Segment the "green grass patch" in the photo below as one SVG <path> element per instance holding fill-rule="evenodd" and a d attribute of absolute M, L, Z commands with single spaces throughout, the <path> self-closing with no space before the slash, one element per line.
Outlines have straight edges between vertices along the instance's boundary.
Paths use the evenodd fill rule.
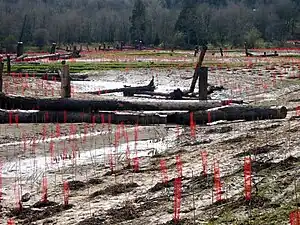
<path fill-rule="evenodd" d="M 70 66 L 70 73 L 78 73 L 92 71 L 114 70 L 137 69 L 149 69 L 153 68 L 170 69 L 182 69 L 186 68 L 195 69 L 195 62 L 160 62 L 133 61 L 127 62 L 117 62 L 111 61 L 113 62 L 67 62 Z M 35 64 L 33 63 L 24 63 L 12 64 L 11 68 L 13 72 L 41 72 L 39 73 L 48 72 L 55 72 L 62 67 L 61 62 L 50 62 L 48 63 Z M 241 68 L 246 66 L 246 63 L 242 62 L 219 63 L 215 61 L 206 61 L 202 66 L 213 67 L 217 67 L 233 69 L 234 68 Z M 259 63 L 253 66 L 262 66 Z M 6 71 L 6 64 L 3 70 Z"/>
<path fill-rule="evenodd" d="M 140 62 L 120 63 L 116 62 L 106 63 L 95 63 L 75 62 L 69 63 L 70 67 L 70 73 L 76 73 L 89 71 L 110 70 L 135 69 L 150 68 L 183 68 L 194 67 L 194 63 L 160 63 Z M 56 71 L 62 67 L 60 63 L 46 63 L 44 64 L 18 64 L 12 65 L 12 72 L 35 72 L 52 71 Z M 6 68 L 3 69 L 6 70 Z"/>
<path fill-rule="evenodd" d="M 285 58 L 300 58 L 300 54 L 294 54 L 290 55 L 280 55 L 280 57 Z"/>

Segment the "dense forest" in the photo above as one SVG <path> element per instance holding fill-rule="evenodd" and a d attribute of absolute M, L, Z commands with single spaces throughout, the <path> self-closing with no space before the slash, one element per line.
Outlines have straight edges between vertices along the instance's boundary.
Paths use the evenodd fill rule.
<path fill-rule="evenodd" d="M 190 47 L 203 44 L 210 44 L 214 46 L 241 46 L 246 40 L 251 47 L 266 47 L 272 45 L 279 45 L 289 39 L 300 39 L 300 0 L 0 0 L 0 42 L 1 46 L 8 49 L 15 45 L 17 41 L 23 41 L 25 45 L 35 45 L 41 47 L 54 41 L 60 44 L 85 43 L 116 43 L 122 41 L 126 43 L 133 43 L 141 39 L 146 46 L 167 46 Z M 21 31 L 24 24 L 24 32 Z"/>

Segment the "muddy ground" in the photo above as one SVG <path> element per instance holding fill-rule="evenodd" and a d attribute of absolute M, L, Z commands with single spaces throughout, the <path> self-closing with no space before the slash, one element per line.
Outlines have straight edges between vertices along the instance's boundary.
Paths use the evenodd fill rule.
<path fill-rule="evenodd" d="M 275 105 L 285 105 L 290 109 L 286 119 L 245 122 L 239 121 L 232 123 L 222 122 L 196 127 L 196 138 L 191 137 L 189 127 L 169 126 L 127 126 L 123 128 L 115 125 L 101 124 L 94 125 L 76 124 L 76 135 L 70 135 L 70 124 L 61 124 L 58 136 L 56 130 L 56 124 L 45 124 L 46 135 L 43 139 L 43 124 L 0 124 L 0 150 L 2 166 L 2 212 L 3 224 L 10 217 L 20 224 L 74 224 L 78 225 L 119 224 L 173 224 L 173 180 L 177 177 L 176 164 L 176 156 L 180 154 L 183 165 L 181 214 L 180 224 L 255 224 L 266 225 L 289 224 L 289 213 L 297 208 L 300 186 L 298 173 L 300 166 L 299 139 L 300 125 L 295 110 L 299 102 L 300 87 L 298 78 L 300 74 L 298 66 L 290 61 L 276 58 L 272 61 L 260 62 L 242 67 L 228 66 L 227 62 L 236 61 L 235 57 L 222 59 L 215 57 L 217 61 L 224 64 L 219 67 L 210 68 L 209 77 L 210 83 L 224 86 L 227 90 L 214 94 L 211 98 L 241 98 L 252 104 Z M 153 75 L 159 91 L 170 91 L 175 87 L 188 88 L 193 69 L 148 69 L 138 70 L 94 72 L 90 74 L 91 82 L 73 82 L 75 98 L 105 98 L 102 96 L 81 94 L 80 92 L 125 85 L 147 84 Z M 51 97 L 59 95 L 59 83 L 32 79 L 22 80 L 18 78 L 4 77 L 8 93 L 30 96 L 34 95 Z M 244 182 L 243 173 L 244 155 L 252 155 L 253 186 L 251 203 L 245 201 L 243 189 Z M 219 161 L 222 186 L 222 202 L 216 202 L 213 187 L 212 168 L 214 160 Z M 163 186 L 159 162 L 166 159 L 169 183 Z M 42 190 L 41 186 L 43 177 L 47 177 L 49 202 L 41 204 Z M 201 151 L 208 151 L 208 176 L 204 177 L 202 172 Z M 70 194 L 68 207 L 63 205 L 63 181 L 69 181 Z M 20 196 L 27 197 L 21 212 L 15 209 Z M 139 155 L 139 170 L 134 172 L 132 159 Z M 115 145 L 115 134 L 121 129 L 119 142 Z M 130 152 L 130 162 L 126 156 L 127 145 Z M 129 136 L 127 143 L 124 132 Z M 134 137 L 137 129 L 138 137 Z M 21 89 L 25 84 L 24 93 Z"/>

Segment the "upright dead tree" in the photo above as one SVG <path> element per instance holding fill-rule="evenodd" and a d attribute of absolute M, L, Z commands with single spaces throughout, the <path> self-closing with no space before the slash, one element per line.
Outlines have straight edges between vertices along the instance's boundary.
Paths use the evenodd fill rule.
<path fill-rule="evenodd" d="M 204 59 L 205 53 L 206 55 L 207 47 L 205 46 L 203 46 L 201 50 L 200 56 L 195 69 L 191 85 L 190 90 L 184 93 L 184 94 L 193 93 L 198 79 L 199 77 L 199 99 L 202 100 L 206 100 L 207 98 L 207 89 L 208 85 L 207 80 L 208 72 L 207 74 L 208 69 L 206 68 L 202 68 L 202 64 Z"/>
<path fill-rule="evenodd" d="M 196 85 L 197 80 L 199 76 L 198 71 L 198 67 L 199 69 L 202 65 L 204 59 L 205 53 L 206 55 L 207 47 L 205 46 L 203 46 L 200 54 L 199 59 L 196 66 L 194 73 L 193 78 L 189 92 L 192 93 L 193 93 Z"/>

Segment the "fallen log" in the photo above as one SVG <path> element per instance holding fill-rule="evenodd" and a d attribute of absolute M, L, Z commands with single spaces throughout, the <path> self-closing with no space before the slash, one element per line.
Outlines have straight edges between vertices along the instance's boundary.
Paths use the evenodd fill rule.
<path fill-rule="evenodd" d="M 48 111 L 36 111 L 0 110 L 0 123 L 15 123 L 17 119 L 18 123 L 80 123 L 84 122 L 89 123 L 107 123 L 118 124 L 122 122 L 126 124 L 135 124 L 137 123 L 141 125 L 160 124 L 175 124 L 190 125 L 190 115 L 189 111 L 167 112 L 109 112 L 85 113 L 81 112 Z M 232 105 L 212 109 L 205 111 L 196 111 L 193 116 L 194 122 L 198 125 L 204 125 L 209 122 L 213 122 L 223 120 L 229 121 L 240 120 L 250 121 L 272 119 L 282 119 L 286 117 L 287 113 L 286 107 L 277 107 L 273 108 L 249 106 L 242 106 Z"/>
<path fill-rule="evenodd" d="M 279 54 L 275 52 L 275 53 L 266 54 L 260 55 L 258 56 L 263 57 L 274 57 L 279 56 Z"/>
<path fill-rule="evenodd" d="M 213 122 L 222 120 L 231 121 L 238 120 L 253 121 L 257 120 L 278 119 L 284 119 L 287 114 L 287 107 L 259 107 L 255 106 L 235 105 L 230 105 L 211 109 L 204 111 L 200 111 L 194 112 L 193 118 L 196 124 L 200 125 L 205 124 L 209 122 Z M 181 124 L 186 124 L 186 125 L 190 124 L 190 113 L 175 113 L 167 116 L 167 123 L 176 123 L 181 120 Z"/>
<path fill-rule="evenodd" d="M 13 76 L 21 78 L 24 77 L 26 78 L 27 77 L 42 78 L 40 79 L 51 81 L 61 81 L 61 78 L 59 73 L 52 73 L 54 72 L 47 73 L 49 72 L 41 73 L 23 72 L 21 73 L 4 73 L 5 76 Z M 88 79 L 88 75 L 70 75 L 71 81 L 89 81 Z"/>
<path fill-rule="evenodd" d="M 52 60 L 63 59 L 71 57 L 71 53 L 57 53 L 53 54 L 50 54 L 34 56 L 30 56 L 23 58 L 23 61 L 33 61 L 37 60 L 46 59 L 48 58 Z"/>
<path fill-rule="evenodd" d="M 12 72 L 10 73 L 4 73 L 5 76 L 14 76 L 20 78 L 32 77 L 39 78 L 43 78 L 47 76 L 50 77 L 59 76 L 59 74 L 57 73 L 45 73 L 47 72 L 43 73 L 37 72 L 38 73 L 26 72 Z"/>
<path fill-rule="evenodd" d="M 147 91 L 139 91 L 133 94 L 136 95 L 144 95 L 155 96 L 164 97 L 166 99 L 178 100 L 182 100 L 183 98 L 183 94 L 182 92 L 179 88 L 173 91 L 174 92 L 166 93 L 161 92 Z"/>
<path fill-rule="evenodd" d="M 25 58 L 29 56 L 27 54 L 23 54 L 21 55 L 16 58 L 15 57 L 15 61 L 21 61 Z"/>
<path fill-rule="evenodd" d="M 119 124 L 122 122 L 125 124 L 134 124 L 138 123 L 139 125 L 160 124 L 166 124 L 167 121 L 166 116 L 162 115 L 147 114 L 130 112 L 111 112 L 91 113 L 75 112 L 53 111 L 34 111 L 4 110 L 0 110 L 0 123 L 16 123 L 17 120 L 19 124 L 20 123 L 84 123 L 104 123 Z"/>
<path fill-rule="evenodd" d="M 247 56 L 256 57 L 276 57 L 280 55 L 278 53 L 274 53 L 266 54 L 266 52 L 264 52 L 264 54 L 257 55 L 249 52 L 248 51 Z"/>
<path fill-rule="evenodd" d="M 124 96 L 133 96 L 134 94 L 138 94 L 138 93 L 147 91 L 152 92 L 155 90 L 154 79 L 153 77 L 149 84 L 145 86 L 127 87 L 113 89 L 101 90 L 88 92 L 84 92 L 82 93 L 89 94 L 97 94 L 97 95 L 113 93 L 123 92 Z"/>
<path fill-rule="evenodd" d="M 29 110 L 36 109 L 40 110 L 59 111 L 67 110 L 68 111 L 77 111 L 81 112 L 83 111 L 87 112 L 103 110 L 104 111 L 127 110 L 137 111 L 146 110 L 146 111 L 153 110 L 151 111 L 160 110 L 188 110 L 192 111 L 205 110 L 211 108 L 219 107 L 227 104 L 231 101 L 227 100 L 207 100 L 203 101 L 195 100 L 178 100 L 174 101 L 170 100 L 140 99 L 133 99 L 119 100 L 114 97 L 106 97 L 101 99 L 95 100 L 71 99 L 50 99 L 52 98 L 45 99 L 25 97 L 15 96 L 9 96 L 2 94 L 0 97 L 0 108 L 5 109 L 18 109 Z"/>
<path fill-rule="evenodd" d="M 167 99 L 177 100 L 188 99 L 196 99 L 194 100 L 200 99 L 196 96 L 200 94 L 197 92 L 184 95 L 184 90 L 183 93 L 180 89 L 176 89 L 172 92 L 168 93 L 159 92 L 147 91 L 140 91 L 136 93 L 133 94 L 136 95 L 144 95 L 155 96 L 164 97 Z M 216 91 L 226 90 L 225 89 L 223 86 L 216 86 L 210 85 L 209 87 L 208 85 L 207 91 L 208 95 L 213 93 Z"/>
<path fill-rule="evenodd" d="M 61 81 L 61 77 L 59 73 L 55 74 L 48 74 L 48 73 L 41 76 L 41 79 L 51 81 L 56 81 L 60 82 Z M 70 75 L 70 80 L 73 81 L 91 81 L 88 79 L 88 75 Z"/>

